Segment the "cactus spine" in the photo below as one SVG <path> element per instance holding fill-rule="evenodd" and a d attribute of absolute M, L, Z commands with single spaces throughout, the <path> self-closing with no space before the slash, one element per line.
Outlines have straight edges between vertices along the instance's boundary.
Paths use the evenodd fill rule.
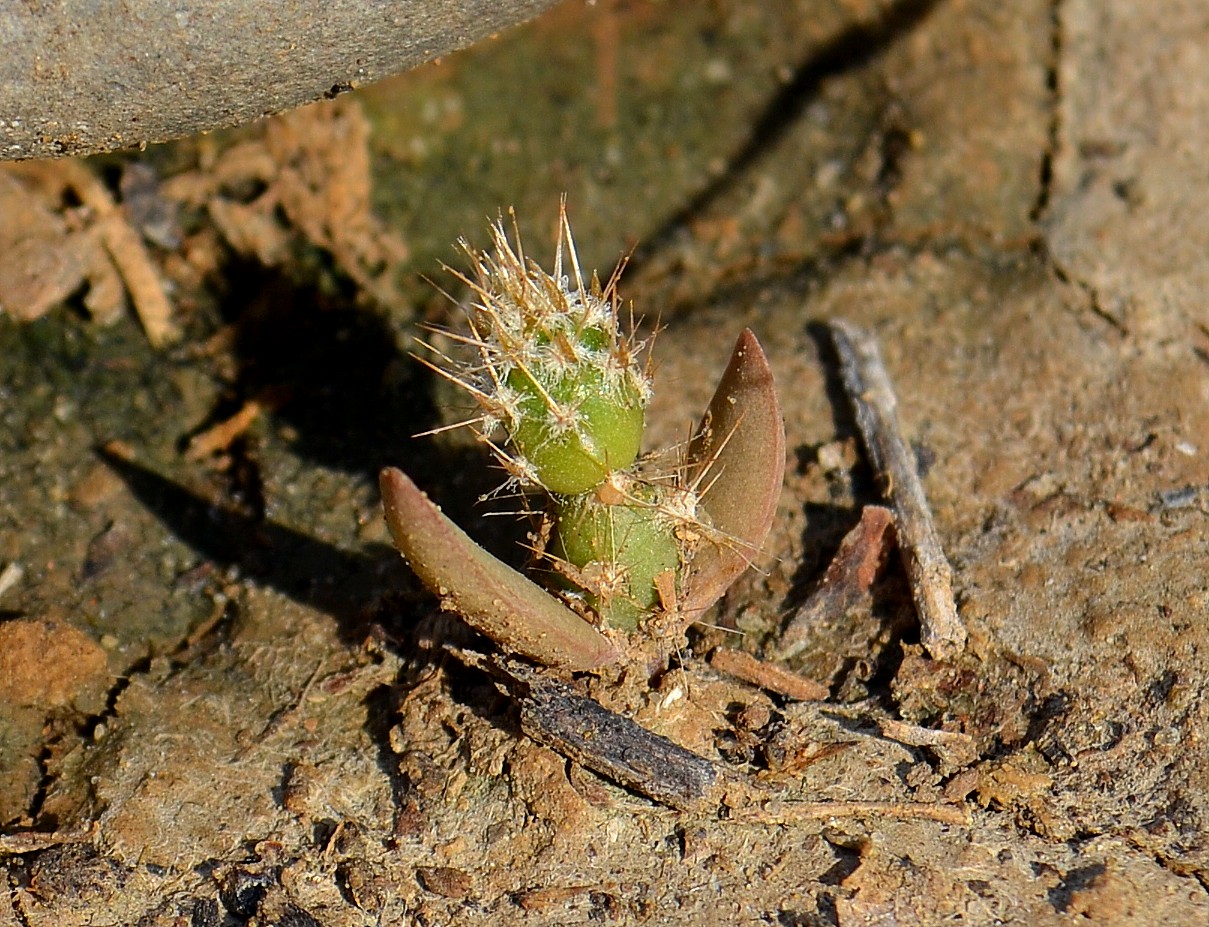
<path fill-rule="evenodd" d="M 644 473 L 639 454 L 651 388 L 650 372 L 639 361 L 644 345 L 620 325 L 616 275 L 603 288 L 595 274 L 584 280 L 564 208 L 552 275 L 526 257 L 517 232 L 511 243 L 501 221 L 492 226 L 492 251 L 480 253 L 463 241 L 474 274 L 459 277 L 473 289 L 469 337 L 462 337 L 478 354 L 474 362 L 439 371 L 464 386 L 482 409 L 474 428 L 509 473 L 509 483 L 548 493 L 554 525 L 546 556 L 559 576 L 565 597 L 587 617 L 596 616 L 606 625 L 633 630 L 675 590 L 691 551 L 698 516 L 696 494 L 670 480 Z"/>

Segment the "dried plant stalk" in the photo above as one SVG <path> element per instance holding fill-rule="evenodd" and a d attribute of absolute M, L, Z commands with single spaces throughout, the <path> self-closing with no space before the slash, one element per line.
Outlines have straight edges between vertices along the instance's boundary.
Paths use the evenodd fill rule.
<path fill-rule="evenodd" d="M 957 614 L 952 589 L 952 569 L 942 549 L 916 466 L 915 457 L 903 435 L 897 415 L 897 401 L 874 338 L 846 321 L 836 320 L 828 323 L 840 361 L 844 388 L 852 404 L 872 467 L 882 481 L 883 491 L 896 517 L 896 530 L 921 625 L 921 643 L 934 659 L 952 659 L 964 650 L 967 634 Z"/>

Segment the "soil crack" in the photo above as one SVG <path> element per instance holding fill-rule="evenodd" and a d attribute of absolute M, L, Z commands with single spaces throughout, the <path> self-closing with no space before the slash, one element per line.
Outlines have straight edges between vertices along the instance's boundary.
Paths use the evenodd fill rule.
<path fill-rule="evenodd" d="M 1045 81 L 1050 111 L 1046 133 L 1047 139 L 1039 167 L 1039 185 L 1037 198 L 1029 214 L 1030 219 L 1037 223 L 1043 218 L 1050 205 L 1053 191 L 1054 165 L 1060 143 L 1062 90 L 1060 69 L 1065 43 L 1061 8 L 1062 0 L 1053 0 L 1050 9 L 1050 41 L 1049 58 L 1046 64 Z"/>

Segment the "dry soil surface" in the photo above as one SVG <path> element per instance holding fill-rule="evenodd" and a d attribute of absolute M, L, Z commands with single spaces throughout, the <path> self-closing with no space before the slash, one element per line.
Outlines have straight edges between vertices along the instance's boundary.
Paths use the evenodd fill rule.
<path fill-rule="evenodd" d="M 1209 169 L 1209 8 L 1197 1 L 805 0 L 778 4 L 604 1 L 563 6 L 525 28 L 411 74 L 257 126 L 122 157 L 6 168 L 0 181 L 0 797 L 0 925 L 733 924 L 1209 924 L 1209 579 Z M 486 645 L 435 605 L 388 546 L 373 475 L 381 465 L 405 466 L 475 536 L 504 553 L 513 527 L 475 501 L 495 480 L 479 448 L 455 435 L 410 438 L 458 416 L 457 397 L 410 357 L 419 325 L 455 315 L 426 277 L 455 292 L 456 237 L 486 243 L 486 219 L 515 204 L 531 253 L 543 259 L 564 191 L 585 264 L 607 271 L 636 244 L 622 290 L 646 319 L 661 319 L 651 445 L 675 443 L 705 405 L 735 335 L 750 325 L 764 343 L 782 395 L 789 444 L 786 483 L 764 571 L 748 573 L 626 710 L 640 722 L 717 763 L 730 785 L 691 810 L 674 810 L 598 776 L 522 732 L 516 701 L 446 648 Z M 943 662 L 924 652 L 897 559 L 863 605 L 814 624 L 789 668 L 826 686 L 827 700 L 794 702 L 716 672 L 705 658 L 719 644 L 766 656 L 864 506 L 878 499 L 822 324 L 843 317 L 877 334 L 955 578 L 966 652 Z"/>

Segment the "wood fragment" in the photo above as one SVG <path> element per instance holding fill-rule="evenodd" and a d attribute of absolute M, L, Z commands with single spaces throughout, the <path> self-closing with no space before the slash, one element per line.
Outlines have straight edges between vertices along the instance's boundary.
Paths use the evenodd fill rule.
<path fill-rule="evenodd" d="M 193 462 L 199 461 L 218 453 L 226 451 L 234 441 L 248 430 L 260 415 L 264 407 L 256 398 L 246 402 L 236 413 L 195 435 L 190 439 L 184 455 L 186 460 Z"/>
<path fill-rule="evenodd" d="M 828 324 L 840 361 L 844 389 L 851 401 L 871 465 L 883 484 L 883 491 L 896 517 L 896 530 L 921 625 L 921 643 L 934 659 L 953 659 L 964 650 L 967 634 L 957 614 L 952 589 L 952 570 L 939 541 L 913 454 L 902 432 L 896 410 L 898 404 L 874 338 L 847 322 L 835 320 Z"/>
<path fill-rule="evenodd" d="M 964 806 L 935 803 L 917 803 L 882 801 L 795 802 L 785 801 L 737 809 L 731 814 L 731 820 L 747 823 L 789 825 L 806 820 L 841 818 L 891 818 L 903 820 L 928 820 L 950 824 L 970 824 L 969 812 Z"/>
<path fill-rule="evenodd" d="M 95 822 L 85 829 L 72 831 L 42 832 L 21 832 L 0 834 L 0 856 L 19 855 L 36 852 L 57 846 L 90 842 L 96 834 L 97 826 Z"/>
<path fill-rule="evenodd" d="M 778 666 L 765 662 L 745 652 L 729 648 L 718 647 L 710 656 L 710 665 L 718 671 L 735 677 L 743 681 L 796 701 L 821 701 L 828 698 L 830 690 L 824 685 Z"/>
<path fill-rule="evenodd" d="M 417 879 L 426 891 L 445 897 L 455 899 L 465 898 L 470 892 L 472 885 L 470 874 L 462 870 L 451 867 L 418 867 L 416 871 Z"/>
<path fill-rule="evenodd" d="M 942 797 L 946 802 L 955 803 L 964 802 L 968 795 L 977 789 L 980 778 L 980 774 L 977 768 L 970 768 L 961 771 L 952 777 L 945 785 L 942 791 Z"/>
<path fill-rule="evenodd" d="M 491 661 L 491 667 L 504 677 L 507 690 L 520 702 L 522 731 L 533 739 L 609 780 L 677 810 L 698 810 L 716 803 L 715 787 L 720 779 L 720 770 L 709 760 L 646 729 L 632 719 L 610 711 L 591 698 L 576 693 L 571 686 L 545 676 L 514 661 Z"/>
<path fill-rule="evenodd" d="M 592 699 L 575 694 L 569 686 L 549 680 L 534 684 L 521 704 L 521 727 L 529 736 L 599 774 L 661 803 L 680 810 L 691 810 L 708 805 L 719 772 L 710 761 L 644 728 L 633 720 L 607 710 Z"/>
<path fill-rule="evenodd" d="M 182 331 L 174 319 L 174 311 L 169 300 L 159 273 L 142 241 L 140 233 L 118 213 L 104 219 L 100 227 L 102 242 L 121 276 L 141 325 L 152 347 L 161 348 L 181 339 Z"/>
<path fill-rule="evenodd" d="M 608 890 L 615 887 L 602 883 L 529 889 L 513 893 L 512 898 L 517 905 L 527 912 L 545 912 L 592 892 Z"/>
<path fill-rule="evenodd" d="M 974 739 L 967 734 L 923 727 L 894 719 L 884 718 L 876 721 L 883 735 L 903 744 L 911 746 L 943 746 L 955 749 L 973 749 L 975 744 Z"/>
<path fill-rule="evenodd" d="M 845 614 L 870 598 L 870 590 L 886 560 L 894 539 L 892 512 L 882 506 L 866 506 L 862 512 L 860 522 L 846 534 L 826 571 L 811 595 L 790 617 L 785 626 L 776 654 L 779 659 L 790 659 L 808 646 L 810 632 L 830 616 Z"/>
<path fill-rule="evenodd" d="M 905 745 L 932 749 L 948 766 L 958 769 L 975 762 L 979 757 L 977 745 L 973 737 L 965 733 L 928 728 L 893 719 L 884 718 L 877 720 L 878 727 L 884 736 Z"/>

